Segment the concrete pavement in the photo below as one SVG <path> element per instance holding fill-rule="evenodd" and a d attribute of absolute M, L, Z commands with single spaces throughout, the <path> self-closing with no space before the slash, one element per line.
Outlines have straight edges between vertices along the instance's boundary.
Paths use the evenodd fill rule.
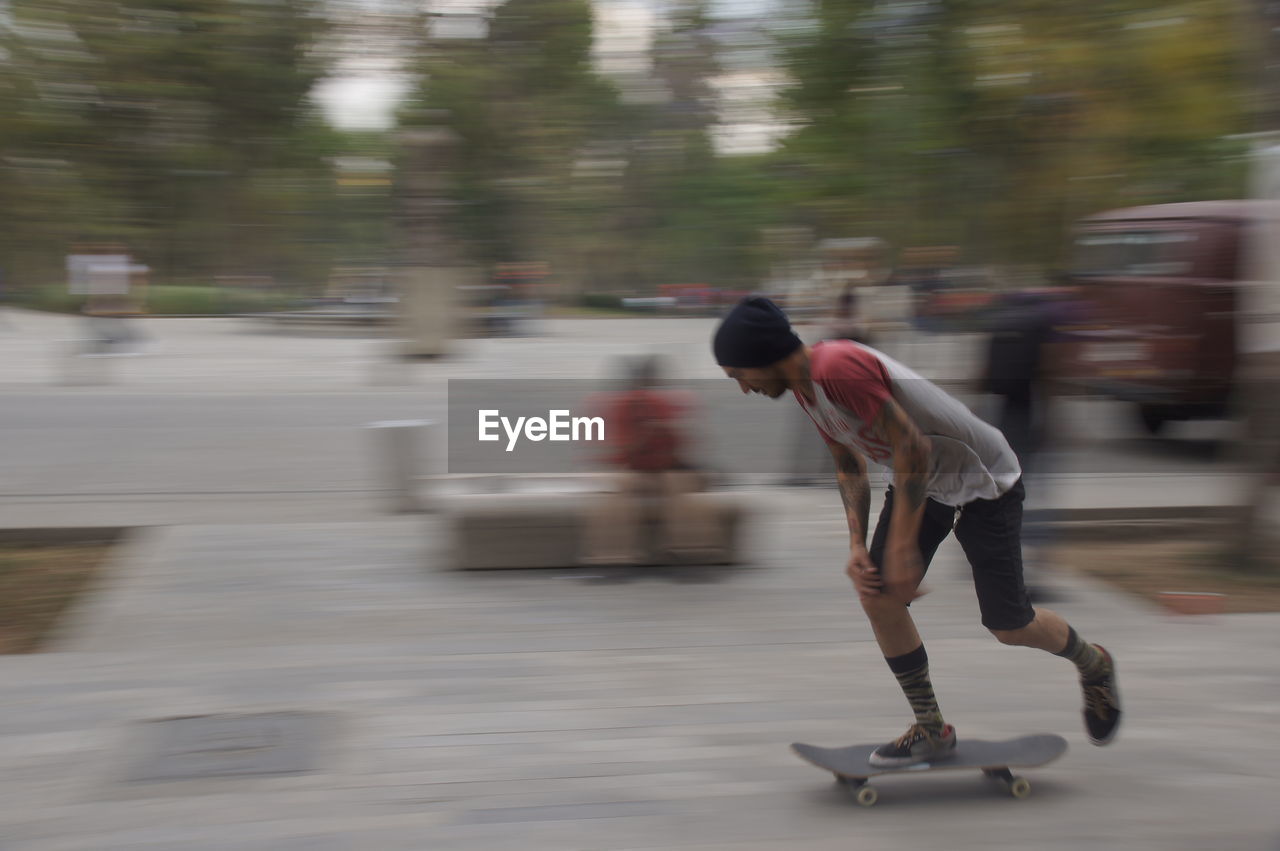
<path fill-rule="evenodd" d="M 1040 652 L 997 645 L 979 626 L 972 590 L 954 541 L 945 544 L 928 580 L 934 591 L 916 605 L 943 708 L 963 738 L 1057 730 L 1072 746 L 1061 762 L 1031 772 L 1032 798 L 1017 802 L 976 774 L 883 778 L 878 807 L 865 811 L 844 799 L 828 778 L 789 754 L 791 740 L 833 744 L 896 736 L 909 717 L 841 573 L 844 542 L 840 517 L 783 501 L 754 531 L 753 562 L 744 568 L 670 572 L 543 571 L 476 575 L 440 572 L 429 518 L 369 523 L 184 527 L 146 530 L 117 559 L 100 590 L 76 613 L 53 653 L 0 659 L 5 711 L 0 714 L 0 847 L 14 851 L 122 851 L 126 849 L 711 849 L 958 848 L 1275 849 L 1280 842 L 1280 748 L 1274 736 L 1280 665 L 1265 649 L 1275 637 L 1275 615 L 1178 620 L 1078 577 L 1059 577 L 1067 600 L 1057 607 L 1087 637 L 1104 642 L 1119 658 L 1127 718 L 1119 741 L 1104 750 L 1090 747 L 1080 730 L 1078 690 L 1069 664 Z M 297 711 L 322 714 L 331 732 L 313 745 L 316 770 L 300 775 L 136 782 L 127 778 L 150 743 L 146 721 L 175 716 Z"/>

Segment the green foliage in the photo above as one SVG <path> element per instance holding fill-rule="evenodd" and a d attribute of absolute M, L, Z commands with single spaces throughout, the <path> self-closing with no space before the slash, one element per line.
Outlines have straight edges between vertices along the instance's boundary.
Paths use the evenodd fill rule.
<path fill-rule="evenodd" d="M 817 237 L 882 236 L 896 246 L 957 243 L 974 261 L 1056 263 L 1067 226 L 1081 215 L 1112 206 L 1240 195 L 1245 184 L 1245 147 L 1227 136 L 1246 130 L 1249 87 L 1242 8 L 1228 0 L 1114 0 L 1103 5 L 1021 0 L 904 3 L 867 0 L 796 0 L 778 53 L 789 78 L 777 106 L 798 128 L 768 155 L 725 156 L 711 147 L 710 82 L 721 69 L 705 0 L 668 4 L 668 23 L 654 35 L 651 59 L 666 102 L 629 101 L 592 66 L 593 8 L 589 0 L 508 0 L 494 10 L 486 39 L 432 43 L 417 59 L 423 82 L 404 118 L 423 107 L 444 111 L 462 141 L 454 187 L 458 226 L 478 264 L 547 259 L 566 293 L 648 293 L 663 283 L 702 283 L 748 289 L 760 282 L 771 259 L 760 242 L 763 228 L 801 226 Z M 392 134 L 338 132 L 324 125 L 307 97 L 326 70 L 328 29 L 321 0 L 10 0 L 13 26 L 0 27 L 0 259 L 7 288 L 62 279 L 64 254 L 77 242 L 121 242 L 162 281 L 209 281 L 220 275 L 269 276 L 296 289 L 322 281 L 333 263 L 380 265 L 389 254 L 393 197 L 386 183 L 335 174 L 334 158 L 394 159 Z M 197 314 L 231 309 L 226 291 L 163 286 L 152 289 L 152 309 Z M 75 300 L 55 289 L 29 292 L 29 302 L 71 310 Z"/>
<path fill-rule="evenodd" d="M 10 5 L 15 25 L 0 34 L 7 61 L 0 60 L 0 152 L 10 165 L 0 172 L 6 203 L 0 211 L 0 263 L 16 283 L 60 275 L 63 257 L 76 242 L 118 242 L 163 277 L 232 274 L 270 275 L 281 281 L 322 281 L 342 239 L 341 205 L 328 158 L 344 152 L 344 138 L 325 127 L 308 96 L 326 70 L 319 46 L 327 27 L 319 0 L 15 0 Z"/>
<path fill-rule="evenodd" d="M 588 0 L 509 0 L 494 11 L 487 38 L 426 51 L 421 64 L 423 83 L 405 114 L 406 120 L 421 107 L 448 114 L 448 123 L 461 139 L 455 188 L 460 230 L 481 265 L 533 259 L 560 259 L 558 243 L 581 222 L 573 214 L 580 208 L 567 192 L 576 162 L 584 147 L 612 137 L 622 111 L 613 87 L 591 68 L 592 12 Z"/>
<path fill-rule="evenodd" d="M 65 285 L 50 285 L 25 288 L 13 299 L 17 305 L 31 309 L 62 313 L 75 313 L 80 311 L 85 301 L 84 297 L 71 294 Z"/>
<path fill-rule="evenodd" d="M 174 315 L 222 315 L 280 310 L 292 306 L 292 300 L 278 293 L 260 292 L 222 287 L 190 285 L 152 285 L 145 290 L 144 313 L 157 316 Z M 65 285 L 49 285 L 26 289 L 16 302 L 24 307 L 62 313 L 79 313 L 84 305 L 85 297 L 70 294 Z"/>
<path fill-rule="evenodd" d="M 621 310 L 623 307 L 621 297 L 615 294 L 603 293 L 584 293 L 581 297 L 579 302 L 580 306 L 586 308 L 606 310 Z"/>
<path fill-rule="evenodd" d="M 501 85 L 509 94 L 530 96 L 562 94 L 576 89 L 591 75 L 590 54 L 592 43 L 592 21 L 590 4 L 585 0 L 508 0 L 497 8 L 490 25 L 489 45 L 495 58 L 504 63 Z"/>
<path fill-rule="evenodd" d="M 265 312 L 284 309 L 293 305 L 288 298 L 274 293 L 264 293 L 215 287 L 175 286 L 161 286 L 148 289 L 146 299 L 146 311 L 153 315 L 211 315 Z"/>
<path fill-rule="evenodd" d="M 1104 7 L 1020 0 L 986 3 L 958 0 L 928 4 L 880 4 L 859 0 L 817 0 L 806 14 L 811 26 L 784 40 L 784 63 L 793 83 L 782 92 L 781 106 L 803 126 L 786 141 L 776 157 L 799 181 L 790 192 L 797 219 L 827 236 L 880 235 L 900 245 L 943 242 L 961 244 L 975 260 L 1054 263 L 1067 225 L 1080 215 L 1111 206 L 1239 195 L 1244 190 L 1239 146 L 1223 138 L 1246 129 L 1246 81 L 1243 74 L 1240 7 L 1225 0 L 1119 0 Z"/>
<path fill-rule="evenodd" d="M 475 259 L 483 266 L 505 261 L 548 260 L 567 301 L 582 293 L 647 293 L 664 283 L 701 283 L 748 286 L 761 272 L 755 247 L 758 225 L 774 216 L 770 197 L 774 189 L 757 160 L 716 156 L 708 136 L 715 117 L 709 108 L 710 80 L 717 70 L 714 46 L 706 35 L 706 4 L 695 0 L 670 7 L 671 25 L 654 34 L 653 77 L 667 91 L 666 103 L 628 101 L 592 68 L 589 57 L 592 34 L 591 6 L 581 0 L 511 0 L 496 9 L 487 40 L 434 47 L 422 60 L 424 83 L 413 105 L 447 112 L 449 125 L 461 138 L 461 166 L 454 188 L 461 228 Z"/>

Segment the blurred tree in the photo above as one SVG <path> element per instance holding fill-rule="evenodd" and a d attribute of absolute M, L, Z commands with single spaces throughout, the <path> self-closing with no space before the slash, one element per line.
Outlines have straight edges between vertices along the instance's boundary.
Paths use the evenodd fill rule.
<path fill-rule="evenodd" d="M 755 224 L 762 214 L 751 195 L 750 173 L 732 158 L 716 154 L 711 133 L 719 118 L 713 81 L 722 69 L 706 1 L 685 0 L 669 5 L 667 18 L 654 34 L 650 50 L 650 100 L 628 126 L 628 160 L 623 182 L 626 206 L 618 236 L 629 246 L 629 275 L 615 284 L 634 290 L 647 290 L 659 284 L 705 284 L 740 285 L 755 278 L 751 249 L 756 239 Z"/>
<path fill-rule="evenodd" d="M 457 187 L 462 225 L 478 261 L 483 264 L 550 258 L 560 237 L 570 226 L 587 224 L 568 218 L 573 208 L 567 191 L 579 152 L 594 142 L 615 136 L 619 106 L 615 91 L 591 66 L 592 25 L 591 8 L 587 0 L 509 0 L 494 11 L 484 38 L 447 40 L 439 37 L 422 44 L 418 58 L 422 83 L 401 119 L 410 121 L 419 107 L 445 112 L 451 127 L 463 140 Z"/>
<path fill-rule="evenodd" d="M 652 39 L 650 72 L 628 99 L 593 67 L 591 7 L 577 0 L 511 0 L 495 10 L 486 39 L 433 41 L 423 47 L 424 83 L 414 103 L 449 113 L 450 126 L 466 141 L 457 188 L 465 229 L 481 264 L 535 259 L 551 261 L 563 295 L 569 299 L 588 291 L 647 292 L 662 283 L 705 283 L 749 286 L 758 270 L 753 251 L 759 221 L 773 215 L 761 197 L 763 173 L 716 154 L 709 134 L 717 119 L 712 82 L 719 70 L 705 2 L 695 0 L 675 5 Z"/>
<path fill-rule="evenodd" d="M 450 124 L 466 141 L 457 189 L 467 233 L 481 263 L 548 258 L 576 289 L 644 291 L 659 283 L 696 281 L 751 286 L 760 272 L 759 227 L 799 225 L 822 237 L 878 234 L 896 245 L 959 244 L 978 262 L 1061 263 L 1070 222 L 1102 207 L 1238 194 L 1245 170 L 1240 145 L 1225 138 L 1241 129 L 1243 78 L 1235 52 L 1240 30 L 1231 0 L 1119 0 L 1088 8 L 1029 0 L 815 0 L 797 4 L 779 21 L 782 64 L 791 78 L 778 103 L 795 128 L 769 156 L 733 157 L 718 153 L 711 141 L 717 122 L 714 86 L 720 70 L 714 22 L 702 0 L 675 3 L 653 35 L 649 89 L 639 98 L 621 96 L 592 66 L 592 10 L 582 0 L 510 0 L 494 11 L 483 39 L 432 39 L 418 51 L 424 83 L 414 102 L 451 113 Z"/>
<path fill-rule="evenodd" d="M 875 0 L 817 0 L 810 6 L 798 8 L 798 14 L 809 19 L 807 26 L 787 28 L 782 37 L 782 60 L 791 82 L 781 93 L 780 104 L 785 117 L 799 124 L 798 130 L 784 139 L 776 158 L 793 180 L 791 196 L 796 223 L 810 226 L 820 236 L 846 236 L 864 218 L 871 218 L 872 196 L 885 194 L 876 180 L 890 175 L 874 167 L 879 149 L 885 147 L 874 125 L 874 98 L 896 90 L 879 71 L 873 37 L 861 24 L 874 12 Z"/>
<path fill-rule="evenodd" d="M 1062 261 L 1063 237 L 1072 219 L 1102 207 L 1238 194 L 1245 174 L 1238 146 L 1222 138 L 1243 128 L 1243 82 L 1239 60 L 1238 9 L 1228 0 L 1186 0 L 1170 3 L 1116 0 L 1102 7 L 1047 3 L 1036 0 L 896 2 L 817 0 L 808 9 L 809 27 L 785 37 L 784 63 L 793 82 L 782 94 L 782 107 L 802 125 L 783 145 L 778 157 L 806 173 L 805 189 L 796 193 L 797 217 L 828 236 L 871 230 L 898 243 L 937 241 L 962 243 L 977 260 L 1052 263 Z"/>
<path fill-rule="evenodd" d="M 327 158 L 338 150 L 338 141 L 319 117 L 308 96 L 324 71 L 322 55 L 314 49 L 327 29 L 318 0 L 13 0 L 4 36 L 3 93 L 12 107 L 0 113 L 0 144 L 10 164 L 17 158 L 19 179 L 30 178 L 32 158 L 58 174 L 57 188 L 8 206 L 9 252 L 38 253 L 35 264 L 56 269 L 69 240 L 102 239 L 124 242 L 162 277 L 182 279 L 218 274 L 256 274 L 291 280 L 322 276 L 327 265 L 325 207 L 336 197 Z"/>
<path fill-rule="evenodd" d="M 1101 10 L 1024 3 L 1022 8 L 996 11 L 987 6 L 972 21 L 960 53 L 972 84 L 965 100 L 971 118 L 961 142 L 984 162 L 987 173 L 996 173 L 1002 201 L 990 211 L 995 234 L 1005 235 L 999 252 L 1018 260 L 1046 263 L 1059 260 L 1066 228 L 1077 216 L 1112 206 L 1239 195 L 1244 177 L 1239 146 L 1223 139 L 1245 128 L 1244 83 L 1236 56 L 1239 49 L 1236 8 L 1225 0 L 1192 0 L 1180 3 L 1116 2 Z"/>

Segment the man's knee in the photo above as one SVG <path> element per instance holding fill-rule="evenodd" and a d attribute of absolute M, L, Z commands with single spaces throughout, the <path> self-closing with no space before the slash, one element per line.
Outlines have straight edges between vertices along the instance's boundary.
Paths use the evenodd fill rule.
<path fill-rule="evenodd" d="M 1028 624 L 1027 626 L 1017 629 L 989 629 L 992 635 L 1002 644 L 1013 646 L 1026 646 L 1029 642 L 1028 640 L 1032 625 Z"/>
<path fill-rule="evenodd" d="M 860 598 L 861 605 L 865 613 L 872 622 L 886 618 L 900 616 L 906 608 L 902 602 L 883 593 Z"/>

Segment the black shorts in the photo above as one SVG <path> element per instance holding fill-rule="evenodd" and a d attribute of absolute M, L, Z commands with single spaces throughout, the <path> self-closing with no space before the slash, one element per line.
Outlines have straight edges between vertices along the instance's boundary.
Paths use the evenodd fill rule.
<path fill-rule="evenodd" d="M 1025 492 L 1021 479 L 1008 491 L 994 500 L 975 500 L 963 506 L 956 522 L 956 508 L 927 499 L 917 540 L 926 572 L 939 546 L 953 528 L 971 566 L 983 625 L 990 630 L 1012 630 L 1024 627 L 1031 623 L 1035 615 L 1024 584 L 1021 541 L 1022 514 Z M 869 549 L 872 562 L 881 566 L 892 514 L 894 494 L 890 486 Z"/>

